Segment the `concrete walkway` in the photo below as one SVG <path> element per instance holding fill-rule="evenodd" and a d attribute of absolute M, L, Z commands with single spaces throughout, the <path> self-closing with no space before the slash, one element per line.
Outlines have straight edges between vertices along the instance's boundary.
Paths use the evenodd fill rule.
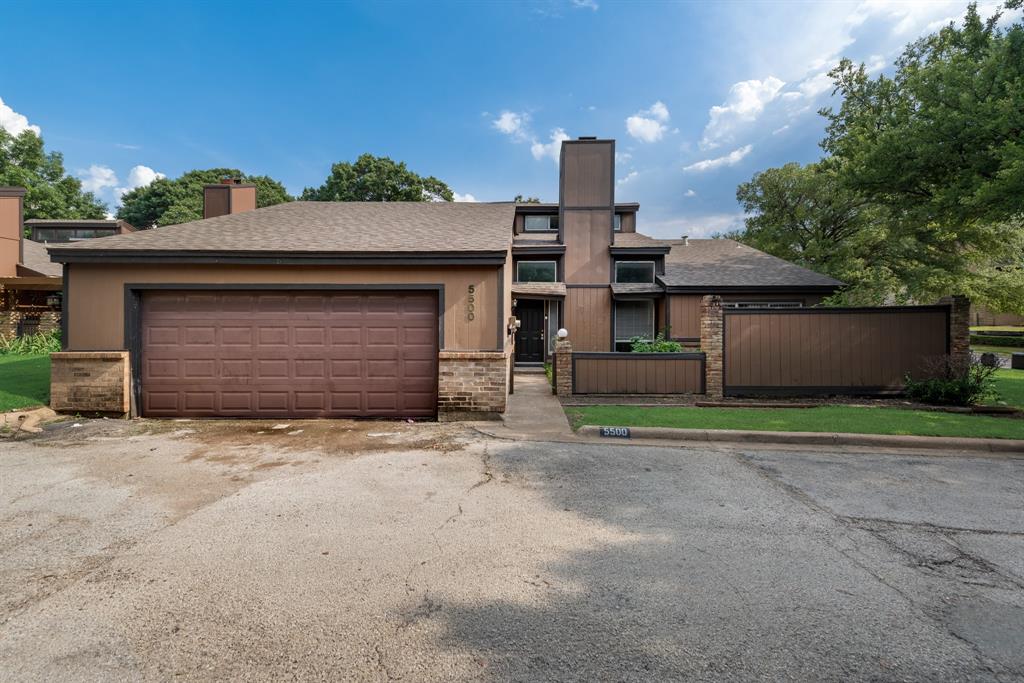
<path fill-rule="evenodd" d="M 553 392 L 545 374 L 517 372 L 514 381 L 514 393 L 508 396 L 508 405 L 500 423 L 481 423 L 473 425 L 480 431 L 497 437 L 518 439 L 558 441 L 575 438 L 561 405 Z"/>

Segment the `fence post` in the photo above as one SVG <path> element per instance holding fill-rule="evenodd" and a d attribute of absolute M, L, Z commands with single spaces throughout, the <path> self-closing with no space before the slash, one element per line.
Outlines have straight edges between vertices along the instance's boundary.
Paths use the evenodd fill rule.
<path fill-rule="evenodd" d="M 949 354 L 953 362 L 968 362 L 970 358 L 970 301 L 968 297 L 963 295 L 955 295 L 948 297 L 944 297 L 942 302 L 950 306 L 949 325 Z"/>
<path fill-rule="evenodd" d="M 723 397 L 724 381 L 724 320 L 721 301 L 721 297 L 714 295 L 707 295 L 702 297 L 700 326 L 701 340 L 701 350 L 705 355 L 705 395 L 711 398 L 719 398 Z"/>
<path fill-rule="evenodd" d="M 571 396 L 573 392 L 572 347 L 571 343 L 567 338 L 559 339 L 555 342 L 555 364 L 554 368 L 555 382 L 555 394 L 559 396 Z"/>

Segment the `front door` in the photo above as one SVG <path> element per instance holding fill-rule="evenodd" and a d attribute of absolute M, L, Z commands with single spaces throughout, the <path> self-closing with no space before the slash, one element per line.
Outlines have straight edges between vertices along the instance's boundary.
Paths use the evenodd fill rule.
<path fill-rule="evenodd" d="M 521 324 L 516 332 L 515 345 L 515 361 L 521 363 L 539 363 L 544 361 L 544 341 L 543 337 L 544 323 L 544 302 L 540 300 L 525 300 L 519 299 L 516 306 L 516 315 Z"/>

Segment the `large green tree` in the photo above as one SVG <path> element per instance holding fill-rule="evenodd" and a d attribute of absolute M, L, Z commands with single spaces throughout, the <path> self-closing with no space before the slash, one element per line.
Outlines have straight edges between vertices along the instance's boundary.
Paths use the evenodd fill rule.
<path fill-rule="evenodd" d="M 293 200 L 281 183 L 268 176 L 250 176 L 230 167 L 190 171 L 175 179 L 159 178 L 146 186 L 134 189 L 122 196 L 122 204 L 117 213 L 118 218 L 125 220 L 138 228 L 148 228 L 182 223 L 201 219 L 203 215 L 203 185 L 220 182 L 225 177 L 239 178 L 244 182 L 257 185 L 257 207 L 270 206 Z"/>
<path fill-rule="evenodd" d="M 0 126 L 0 186 L 20 186 L 26 188 L 24 208 L 26 218 L 68 219 L 100 219 L 106 216 L 107 207 L 90 192 L 83 192 L 80 180 L 66 174 L 63 164 L 63 156 L 58 152 L 45 152 L 43 139 L 30 130 L 25 130 L 16 137 Z"/>
<path fill-rule="evenodd" d="M 454 197 L 452 190 L 442 181 L 432 176 L 424 177 L 408 169 L 404 162 L 396 162 L 387 157 L 377 157 L 368 153 L 360 156 L 354 163 L 340 162 L 333 165 L 330 174 L 322 185 L 316 188 L 306 188 L 300 199 L 312 201 L 452 201 Z"/>
<path fill-rule="evenodd" d="M 1024 242 L 1021 225 L 1024 214 L 1024 28 L 1019 21 L 1000 29 L 998 14 L 984 21 L 971 4 L 961 25 L 950 25 L 907 46 L 892 76 L 870 77 L 864 67 L 844 59 L 831 73 L 841 105 L 821 112 L 829 120 L 823 148 L 829 155 L 819 165 L 768 170 L 739 188 L 738 197 L 749 215 L 744 241 L 837 276 L 853 285 L 841 299 L 873 303 L 895 300 L 927 300 L 960 291 L 999 310 L 1024 311 Z"/>

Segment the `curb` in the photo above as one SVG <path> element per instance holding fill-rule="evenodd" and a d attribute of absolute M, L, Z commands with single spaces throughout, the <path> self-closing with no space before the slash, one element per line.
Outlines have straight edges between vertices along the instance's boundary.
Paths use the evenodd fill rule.
<path fill-rule="evenodd" d="M 580 435 L 613 439 L 659 439 L 676 441 L 703 442 L 754 443 L 761 444 L 855 446 L 978 451 L 992 453 L 1024 454 L 1024 440 L 888 435 L 832 433 L 681 429 L 660 427 L 635 427 L 627 428 L 592 426 L 582 426 L 576 433 Z M 625 434 L 606 435 L 601 432 L 609 428 L 625 430 Z"/>

